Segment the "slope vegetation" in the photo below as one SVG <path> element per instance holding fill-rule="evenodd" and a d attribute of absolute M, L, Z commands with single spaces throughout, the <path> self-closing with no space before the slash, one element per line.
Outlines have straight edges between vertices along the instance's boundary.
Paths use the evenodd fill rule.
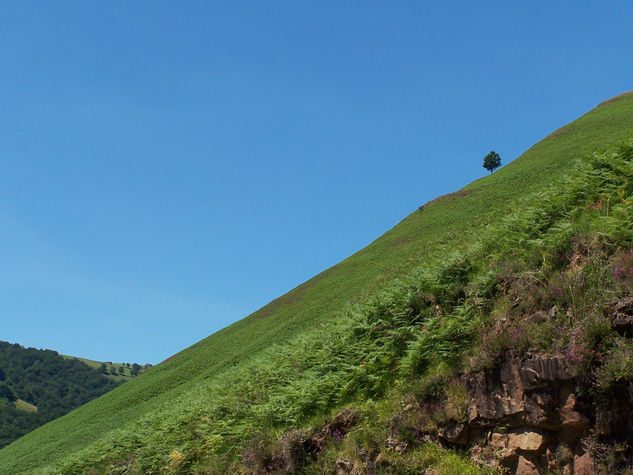
<path fill-rule="evenodd" d="M 463 351 L 473 345 L 485 319 L 500 303 L 486 293 L 490 283 L 484 257 L 475 259 L 474 253 L 496 255 L 532 236 L 517 233 L 504 248 L 491 248 L 499 221 L 508 214 L 532 216 L 529 208 L 545 197 L 538 194 L 575 169 L 578 159 L 590 152 L 607 150 L 627 137 L 633 122 L 633 95 L 627 94 L 602 105 L 549 136 L 507 166 L 453 194 L 440 197 L 414 213 L 369 246 L 242 320 L 211 336 L 106 395 L 33 432 L 0 451 L 0 473 L 96 470 L 118 472 L 265 470 L 297 471 L 293 456 L 280 457 L 263 449 L 274 446 L 279 431 L 286 431 L 279 441 L 280 451 L 323 453 L 322 468 L 333 469 L 335 451 L 323 449 L 330 441 L 348 443 L 346 432 L 367 414 L 390 413 L 389 402 L 406 394 L 409 377 L 425 378 L 430 369 L 439 374 L 442 365 L 462 361 Z M 399 468 L 419 471 L 420 465 L 460 467 L 462 473 L 479 470 L 467 462 L 423 444 Z M 557 205 L 578 206 L 581 200 L 565 195 L 550 197 Z M 368 453 L 364 463 L 378 463 L 372 448 L 355 446 L 355 454 Z M 322 428 L 310 434 L 287 432 L 308 424 Z M 330 419 L 330 412 L 347 404 L 356 408 Z M 423 351 L 426 347 L 447 358 L 436 361 Z M 465 304 L 468 294 L 483 299 L 481 305 Z M 565 220 L 551 210 L 550 221 Z M 446 418 L 459 419 L 461 413 L 457 410 Z"/>

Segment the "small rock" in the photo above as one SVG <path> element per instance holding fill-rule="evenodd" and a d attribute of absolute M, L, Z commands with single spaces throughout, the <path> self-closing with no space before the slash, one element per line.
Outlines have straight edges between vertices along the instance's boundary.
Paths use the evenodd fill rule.
<path fill-rule="evenodd" d="M 540 472 L 535 464 L 527 458 L 522 455 L 520 455 L 518 459 L 517 467 L 516 468 L 515 475 L 539 475 Z"/>
<path fill-rule="evenodd" d="M 508 434 L 499 433 L 495 432 L 491 434 L 490 441 L 489 445 L 494 449 L 502 449 L 507 447 L 508 443 Z"/>
<path fill-rule="evenodd" d="M 547 467 L 546 467 L 548 471 L 554 471 L 557 467 L 558 464 L 556 458 L 556 454 L 549 448 L 547 448 L 545 453 L 547 462 Z"/>
<path fill-rule="evenodd" d="M 575 456 L 574 460 L 573 475 L 594 475 L 598 473 L 595 469 L 594 462 L 590 454 L 587 452 L 580 456 Z"/>
<path fill-rule="evenodd" d="M 444 428 L 440 428 L 439 432 L 439 436 L 443 439 L 451 443 L 462 445 L 466 444 L 468 441 L 468 428 L 465 424 L 461 423 L 457 423 L 450 426 Z"/>
<path fill-rule="evenodd" d="M 338 469 L 339 474 L 340 472 L 345 473 L 350 473 L 354 467 L 354 466 L 353 462 L 343 459 L 337 459 L 336 461 L 336 465 L 339 470 Z"/>
<path fill-rule="evenodd" d="M 613 314 L 611 317 L 612 325 L 615 330 L 621 333 L 630 334 L 633 332 L 633 297 L 627 297 L 619 300 L 613 308 Z"/>
<path fill-rule="evenodd" d="M 576 397 L 574 393 L 570 393 L 559 413 L 562 427 L 566 428 L 571 427 L 578 428 L 589 427 L 589 420 L 582 414 L 575 410 L 576 401 Z"/>
<path fill-rule="evenodd" d="M 468 422 L 471 423 L 476 420 L 479 415 L 476 404 L 473 400 L 469 403 L 468 410 Z"/>
<path fill-rule="evenodd" d="M 394 450 L 399 453 L 400 453 L 404 452 L 407 448 L 408 447 L 408 443 L 399 440 L 393 435 L 389 435 L 386 441 L 386 445 L 393 450 Z"/>
<path fill-rule="evenodd" d="M 516 447 L 509 447 L 509 434 L 498 433 L 496 432 L 491 435 L 489 446 L 495 450 L 496 454 L 501 461 L 507 461 L 516 457 L 517 453 L 516 451 Z"/>
<path fill-rule="evenodd" d="M 500 433 L 494 431 L 490 438 L 489 445 L 495 452 L 499 460 L 506 465 L 513 464 L 517 457 L 525 459 L 518 462 L 522 468 L 524 474 L 538 473 L 538 471 L 534 472 L 531 468 L 534 464 L 524 452 L 537 453 L 543 447 L 545 440 L 544 436 L 540 433 L 528 431 L 522 432 Z"/>

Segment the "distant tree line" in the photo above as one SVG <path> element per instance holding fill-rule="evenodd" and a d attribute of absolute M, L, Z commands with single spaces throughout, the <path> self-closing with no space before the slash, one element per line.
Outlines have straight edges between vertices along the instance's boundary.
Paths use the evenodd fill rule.
<path fill-rule="evenodd" d="M 129 369 L 129 374 L 134 377 L 139 375 L 143 371 L 147 369 L 153 365 L 150 364 L 140 365 L 136 363 L 131 364 L 129 363 L 124 363 L 116 367 L 112 362 L 105 362 L 100 365 L 99 371 L 105 375 L 121 376 L 126 374 L 126 368 Z"/>
<path fill-rule="evenodd" d="M 99 371 L 76 359 L 63 358 L 56 351 L 25 348 L 20 345 L 0 341 L 0 448 L 39 426 L 58 417 L 116 387 L 121 383 L 108 378 Z M 39 408 L 36 412 L 31 413 L 16 408 L 14 403 L 18 398 Z"/>

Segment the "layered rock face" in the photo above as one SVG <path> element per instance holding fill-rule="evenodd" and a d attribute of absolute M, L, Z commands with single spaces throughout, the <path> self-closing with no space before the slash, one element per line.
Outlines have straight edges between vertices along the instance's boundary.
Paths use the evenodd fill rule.
<path fill-rule="evenodd" d="M 536 474 L 559 469 L 568 474 L 590 474 L 599 473 L 583 439 L 594 434 L 618 440 L 628 440 L 633 432 L 633 388 L 629 385 L 616 388 L 612 397 L 597 402 L 581 395 L 581 379 L 573 376 L 562 357 L 546 357 L 528 354 L 519 356 L 508 351 L 494 369 L 467 376 L 466 383 L 471 398 L 467 421 L 443 428 L 439 431 L 440 438 L 448 444 L 468 447 L 473 458 L 480 463 L 493 466 L 500 464 L 516 474 Z"/>

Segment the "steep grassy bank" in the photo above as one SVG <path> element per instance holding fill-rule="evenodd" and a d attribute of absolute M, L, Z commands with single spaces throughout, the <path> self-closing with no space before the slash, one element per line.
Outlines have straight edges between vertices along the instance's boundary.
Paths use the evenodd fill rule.
<path fill-rule="evenodd" d="M 575 159 L 587 151 L 606 148 L 623 139 L 633 124 L 633 96 L 627 95 L 598 108 L 535 145 L 519 159 L 490 176 L 474 182 L 459 193 L 443 197 L 417 211 L 365 249 L 305 283 L 241 321 L 213 335 L 98 400 L 34 432 L 0 452 L 0 472 L 14 473 L 20 470 L 40 471 L 59 463 L 71 472 L 78 467 L 120 470 L 205 470 L 235 462 L 242 454 L 240 447 L 248 442 L 248 431 L 255 430 L 265 434 L 307 421 L 343 403 L 382 396 L 393 381 L 395 355 L 406 350 L 421 321 L 412 321 L 408 332 L 389 335 L 390 328 L 363 327 L 364 303 L 360 311 L 352 305 L 372 297 L 374 306 L 381 298 L 372 296 L 393 285 L 392 279 L 417 272 L 434 274 L 449 253 L 469 248 L 476 233 L 517 207 L 516 199 L 543 189 L 570 170 Z M 463 347 L 460 334 L 469 327 L 456 320 L 445 328 L 439 317 L 434 320 L 442 331 L 434 334 L 438 345 Z M 451 282 L 460 277 L 461 268 L 448 266 L 442 278 Z M 372 332 L 382 338 L 366 340 L 361 337 Z M 445 294 L 447 307 L 458 296 Z M 314 355 L 314 362 L 303 360 L 300 354 Z M 306 376 L 302 381 L 293 377 L 297 372 Z M 323 322 L 335 322 L 320 329 Z M 470 322 L 470 313 L 462 317 Z M 419 303 L 419 310 L 429 307 Z"/>

